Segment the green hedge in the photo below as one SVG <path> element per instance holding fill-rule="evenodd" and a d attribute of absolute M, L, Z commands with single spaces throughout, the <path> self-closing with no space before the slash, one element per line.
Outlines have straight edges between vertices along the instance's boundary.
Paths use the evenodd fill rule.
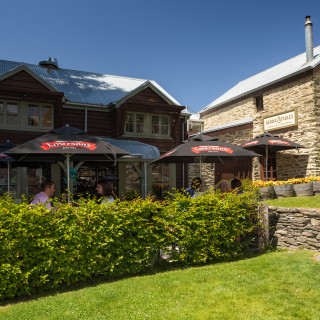
<path fill-rule="evenodd" d="M 213 193 L 209 192 L 198 198 L 192 199 L 178 193 L 163 202 L 157 202 L 152 199 L 115 202 L 107 205 L 99 205 L 90 200 L 80 199 L 76 206 L 69 204 L 56 204 L 52 211 L 41 205 L 32 206 L 27 203 L 15 204 L 11 198 L 0 197 L 0 299 L 4 299 L 29 295 L 36 292 L 54 289 L 98 276 L 110 277 L 128 275 L 148 270 L 152 265 L 159 249 L 174 243 L 180 247 L 174 258 L 181 263 L 196 264 L 224 259 L 236 256 L 243 251 L 246 237 L 253 229 L 256 221 L 257 205 L 256 196 L 248 191 L 242 195 Z"/>

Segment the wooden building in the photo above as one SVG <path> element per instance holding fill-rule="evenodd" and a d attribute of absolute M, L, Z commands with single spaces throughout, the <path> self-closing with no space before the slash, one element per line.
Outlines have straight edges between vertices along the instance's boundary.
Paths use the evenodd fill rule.
<path fill-rule="evenodd" d="M 114 139 L 123 149 L 130 144 L 130 153 L 137 154 L 134 159 L 120 159 L 116 167 L 109 163 L 85 163 L 73 175 L 75 186 L 83 190 L 93 191 L 98 178 L 107 175 L 116 175 L 119 179 L 118 194 L 121 198 L 134 190 L 144 196 L 152 191 L 152 185 L 168 184 L 173 187 L 183 185 L 182 171 L 177 167 L 177 175 L 173 174 L 169 175 L 169 171 L 175 172 L 175 165 L 166 165 L 148 166 L 148 164 L 158 156 L 179 144 L 185 139 L 187 120 L 191 114 L 166 91 L 154 81 L 94 73 L 60 68 L 56 59 L 50 58 L 37 64 L 0 60 L 0 141 L 9 140 L 17 145 L 47 133 L 66 124 L 82 129 L 91 135 Z M 56 183 L 58 193 L 64 189 L 63 170 L 57 165 L 35 164 L 31 167 L 18 167 L 12 171 L 12 188 L 16 191 L 18 196 L 25 194 L 30 197 L 38 190 L 39 184 L 45 177 L 53 179 Z M 2 179 L 2 192 L 6 179 Z"/>

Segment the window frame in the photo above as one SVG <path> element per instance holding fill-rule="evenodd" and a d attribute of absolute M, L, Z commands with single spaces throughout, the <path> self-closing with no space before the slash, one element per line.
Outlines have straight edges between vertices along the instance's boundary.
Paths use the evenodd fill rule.
<path fill-rule="evenodd" d="M 0 101 L 0 105 L 1 103 L 3 107 L 3 114 L 2 112 L 3 118 L 3 122 L 0 122 L 0 124 L 3 128 L 8 129 L 18 129 L 20 124 L 20 120 L 19 122 L 21 112 L 20 105 L 18 101 L 12 100 L 1 99 Z M 16 105 L 17 107 L 17 112 L 16 114 L 17 120 L 15 124 L 9 124 L 8 121 L 8 105 Z"/>
<path fill-rule="evenodd" d="M 255 105 L 257 112 L 263 111 L 264 110 L 264 106 L 263 95 L 259 95 L 259 96 L 254 97 Z"/>
<path fill-rule="evenodd" d="M 0 102 L 3 106 L 3 120 L 0 124 L 3 129 L 12 130 L 35 131 L 39 131 L 43 132 L 54 129 L 54 105 L 50 103 L 45 103 L 26 101 L 19 101 L 15 100 L 1 99 Z M 33 106 L 39 106 L 39 124 L 35 126 L 29 125 L 29 106 Z M 8 124 L 8 113 L 7 106 L 11 104 L 17 106 L 17 124 Z M 43 126 L 44 114 L 44 109 L 49 106 L 51 110 L 50 113 L 50 118 L 51 122 L 49 126 Z"/>
<path fill-rule="evenodd" d="M 28 102 L 26 108 L 27 117 L 26 121 L 26 125 L 28 129 L 30 129 L 35 130 L 33 129 L 40 130 L 48 130 L 53 129 L 53 106 L 47 103 L 38 103 Z M 29 107 L 38 107 L 39 109 L 39 114 L 38 125 L 29 125 Z M 49 126 L 45 126 L 43 125 L 44 115 L 44 108 L 47 108 L 45 107 L 50 107 L 51 111 L 50 110 L 51 116 L 51 125 Z"/>
<path fill-rule="evenodd" d="M 129 111 L 131 112 L 127 112 L 126 119 L 124 125 L 124 136 L 130 136 L 154 138 L 163 139 L 171 139 L 171 125 L 170 116 L 165 114 L 146 113 Z M 144 127 L 143 132 L 138 132 L 137 127 L 137 117 L 143 115 L 144 119 Z M 132 119 L 133 117 L 133 131 L 128 131 L 127 129 L 129 126 L 127 122 L 129 118 Z M 153 119 L 158 118 L 157 124 Z M 157 130 L 154 129 L 154 126 L 157 126 Z M 167 131 L 166 134 L 162 132 Z"/>

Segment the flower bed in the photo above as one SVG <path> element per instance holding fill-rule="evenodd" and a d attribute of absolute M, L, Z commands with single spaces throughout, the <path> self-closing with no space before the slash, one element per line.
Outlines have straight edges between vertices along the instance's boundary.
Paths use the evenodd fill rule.
<path fill-rule="evenodd" d="M 270 180 L 266 181 L 262 180 L 256 180 L 252 182 L 253 186 L 259 188 L 260 190 L 262 200 L 268 199 L 272 199 L 274 197 L 272 192 L 269 189 L 273 187 L 275 192 L 276 197 L 291 196 L 311 196 L 320 193 L 320 176 L 311 176 L 303 178 L 291 178 L 287 180 Z M 290 186 L 290 191 L 283 192 L 283 190 L 277 191 L 280 187 Z"/>
<path fill-rule="evenodd" d="M 291 178 L 287 180 L 266 180 L 268 181 L 260 180 L 256 180 L 252 182 L 254 187 L 262 188 L 260 187 L 275 186 L 289 184 L 300 184 L 312 182 L 320 182 L 320 176 L 308 176 L 310 177 L 300 178 Z"/>

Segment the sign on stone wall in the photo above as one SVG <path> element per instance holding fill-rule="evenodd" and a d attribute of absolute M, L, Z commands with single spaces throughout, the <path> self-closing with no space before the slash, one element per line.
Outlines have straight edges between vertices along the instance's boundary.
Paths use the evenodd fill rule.
<path fill-rule="evenodd" d="M 277 114 L 273 116 L 265 118 L 264 117 L 263 123 L 264 127 L 264 131 L 268 131 L 276 129 L 284 128 L 294 126 L 298 125 L 297 124 L 297 110 L 294 110 L 289 112 Z"/>

